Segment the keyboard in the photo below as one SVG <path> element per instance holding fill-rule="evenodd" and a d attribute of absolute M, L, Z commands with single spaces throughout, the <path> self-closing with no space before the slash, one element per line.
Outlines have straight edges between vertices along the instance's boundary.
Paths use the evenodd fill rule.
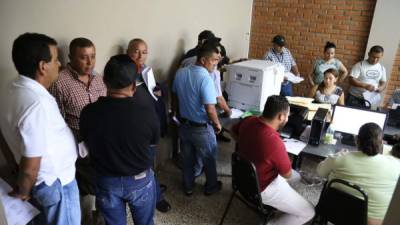
<path fill-rule="evenodd" d="M 347 145 L 352 146 L 356 146 L 355 136 L 350 134 L 343 134 L 341 141 L 341 143 Z"/>

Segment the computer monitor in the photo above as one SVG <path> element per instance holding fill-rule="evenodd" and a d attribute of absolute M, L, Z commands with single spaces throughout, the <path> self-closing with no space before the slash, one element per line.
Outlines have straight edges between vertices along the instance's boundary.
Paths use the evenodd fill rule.
<path fill-rule="evenodd" d="M 334 108 L 333 116 L 331 124 L 333 129 L 336 131 L 349 134 L 357 135 L 361 126 L 367 123 L 373 122 L 380 126 L 383 130 L 385 126 L 387 115 L 386 113 L 382 112 L 373 111 L 365 109 L 361 109 L 345 106 L 336 105 Z"/>

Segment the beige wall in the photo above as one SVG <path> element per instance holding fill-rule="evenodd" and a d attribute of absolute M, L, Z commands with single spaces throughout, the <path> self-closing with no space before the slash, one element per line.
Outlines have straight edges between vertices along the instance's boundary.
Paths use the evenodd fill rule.
<path fill-rule="evenodd" d="M 25 32 L 36 32 L 43 33 L 55 38 L 59 42 L 60 60 L 64 66 L 67 61 L 68 45 L 73 38 L 81 36 L 89 38 L 95 43 L 97 50 L 97 59 L 96 70 L 101 73 L 108 58 L 114 54 L 125 52 L 129 40 L 136 37 L 144 38 L 149 46 L 149 57 L 147 63 L 153 67 L 159 80 L 165 80 L 168 76 L 174 61 L 186 51 L 196 45 L 198 33 L 204 29 L 210 29 L 218 36 L 222 38 L 222 42 L 225 46 L 231 59 L 247 57 L 248 53 L 252 0 L 204 0 L 200 1 L 190 0 L 118 0 L 114 1 L 106 0 L 36 0 L 32 1 L 20 0 L 0 0 L 0 87 L 17 75 L 11 59 L 11 51 L 13 40 L 19 35 Z M 0 152 L 0 166 L 4 166 L 4 158 Z"/>
<path fill-rule="evenodd" d="M 64 65 L 67 60 L 67 47 L 72 38 L 83 36 L 92 40 L 97 48 L 97 59 L 96 70 L 101 72 L 106 62 L 111 55 L 125 51 L 128 42 L 131 38 L 140 37 L 146 40 L 149 46 L 149 56 L 147 64 L 151 65 L 155 70 L 159 79 L 166 79 L 174 59 L 178 57 L 185 51 L 196 45 L 197 41 L 197 34 L 204 29 L 211 29 L 218 36 L 223 38 L 222 42 L 225 46 L 231 58 L 247 57 L 249 43 L 248 39 L 250 27 L 252 0 L 205 0 L 201 1 L 189 0 L 119 0 L 115 1 L 103 0 L 86 0 L 82 1 L 74 0 L 37 0 L 33 1 L 17 0 L 0 0 L 0 85 L 4 84 L 5 80 L 17 75 L 11 60 L 11 49 L 13 40 L 20 34 L 26 32 L 38 32 L 50 35 L 58 41 L 61 52 L 61 61 Z"/>

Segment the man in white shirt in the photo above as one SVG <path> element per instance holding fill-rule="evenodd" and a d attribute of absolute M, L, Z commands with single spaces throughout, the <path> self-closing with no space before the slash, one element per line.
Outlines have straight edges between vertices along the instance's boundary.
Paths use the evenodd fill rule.
<path fill-rule="evenodd" d="M 58 58 L 57 45 L 55 40 L 43 34 L 31 33 L 26 33 L 19 36 L 14 42 L 12 49 L 12 56 L 15 67 L 20 75 L 4 89 L 0 96 L 1 111 L 0 116 L 0 129 L 15 158 L 19 165 L 19 173 L 16 185 L 10 195 L 23 200 L 34 199 L 41 213 L 35 219 L 35 224 L 80 225 L 80 216 L 79 193 L 75 178 L 75 163 L 77 156 L 76 144 L 72 132 L 65 122 L 61 115 L 55 100 L 46 89 L 57 79 L 60 65 Z"/>
<path fill-rule="evenodd" d="M 384 66 L 379 63 L 379 60 L 383 57 L 384 49 L 380 46 L 376 45 L 371 48 L 368 54 L 368 59 L 359 62 L 353 66 L 351 73 L 349 77 L 350 88 L 348 96 L 346 100 L 346 105 L 364 108 L 366 106 L 364 98 L 363 93 L 367 91 L 372 92 L 382 92 L 386 87 L 386 72 Z"/>

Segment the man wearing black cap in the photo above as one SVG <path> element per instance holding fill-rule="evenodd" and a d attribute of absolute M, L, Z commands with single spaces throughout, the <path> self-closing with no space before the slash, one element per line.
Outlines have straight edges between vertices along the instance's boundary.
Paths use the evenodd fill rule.
<path fill-rule="evenodd" d="M 217 37 L 216 37 L 212 31 L 208 30 L 203 30 L 198 36 L 198 42 L 197 46 L 189 50 L 184 56 L 181 61 L 181 62 L 186 59 L 197 55 L 197 52 L 201 45 L 207 40 L 215 39 L 215 40 L 219 42 L 222 39 Z"/>
<path fill-rule="evenodd" d="M 89 151 L 91 162 L 96 172 L 96 204 L 103 214 L 107 224 L 126 224 L 126 201 L 132 213 L 133 220 L 136 225 L 154 225 L 153 219 L 156 202 L 156 191 L 153 171 L 150 169 L 153 161 L 149 149 L 150 145 L 158 144 L 159 134 L 159 124 L 154 107 L 137 99 L 134 95 L 136 88 L 135 82 L 137 73 L 135 63 L 126 55 L 118 55 L 112 57 L 105 66 L 103 79 L 107 89 L 107 96 L 99 98 L 97 102 L 87 105 L 82 111 L 80 119 L 80 134 Z"/>
<path fill-rule="evenodd" d="M 285 73 L 290 72 L 298 76 L 300 76 L 299 70 L 293 57 L 289 50 L 285 47 L 285 38 L 281 35 L 277 35 L 272 39 L 273 47 L 266 54 L 264 57 L 265 60 L 267 60 L 280 63 L 284 66 L 285 70 Z M 286 76 L 284 81 L 281 86 L 281 91 L 280 95 L 285 96 L 292 96 L 292 86 L 291 82 L 286 79 Z"/>

